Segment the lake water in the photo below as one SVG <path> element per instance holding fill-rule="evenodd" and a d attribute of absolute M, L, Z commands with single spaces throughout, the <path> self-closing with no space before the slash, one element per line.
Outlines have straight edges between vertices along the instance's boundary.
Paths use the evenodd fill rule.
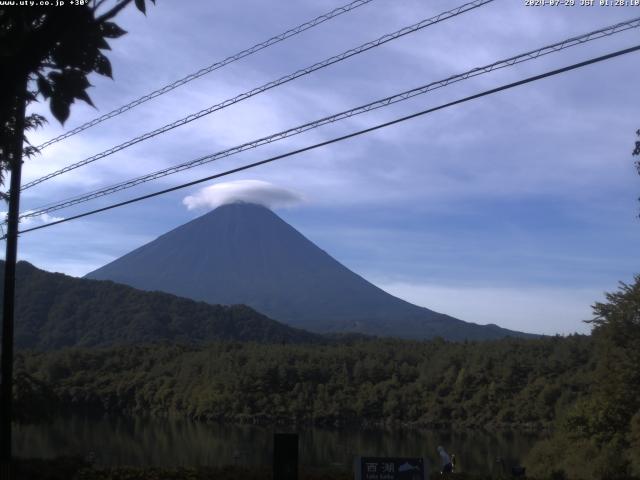
<path fill-rule="evenodd" d="M 368 430 L 356 429 L 329 429 L 314 427 L 288 428 L 208 424 L 179 419 L 153 419 L 110 417 L 106 416 L 98 418 L 78 415 L 56 419 L 48 425 L 15 425 L 14 430 L 14 451 L 17 456 L 48 458 L 64 455 L 87 455 L 92 451 L 99 465 L 162 466 L 210 466 L 236 464 L 270 466 L 273 432 L 296 432 L 300 434 L 300 464 L 309 467 L 351 468 L 354 456 L 422 456 L 428 458 L 433 468 L 440 468 L 436 448 L 442 444 L 448 452 L 456 454 L 458 471 L 482 473 L 497 473 L 502 470 L 496 459 L 502 457 L 507 465 L 519 465 L 540 436 L 522 433 L 444 432 L 413 429 Z"/>

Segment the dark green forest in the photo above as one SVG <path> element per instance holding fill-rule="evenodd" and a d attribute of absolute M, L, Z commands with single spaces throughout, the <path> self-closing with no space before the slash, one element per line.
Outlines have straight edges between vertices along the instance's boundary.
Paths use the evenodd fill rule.
<path fill-rule="evenodd" d="M 22 351 L 17 357 L 17 408 L 23 421 L 42 420 L 63 410 L 109 412 L 137 415 L 179 415 L 199 420 L 255 423 L 294 422 L 327 425 L 361 424 L 369 425 L 398 424 L 435 428 L 533 429 L 548 432 L 548 438 L 536 446 L 527 459 L 527 470 L 539 478 L 628 478 L 640 472 L 640 276 L 633 285 L 621 285 L 619 291 L 608 295 L 607 302 L 594 305 L 593 335 L 531 339 L 506 339 L 488 342 L 449 342 L 439 339 L 420 342 L 386 339 L 358 339 L 322 344 L 292 344 L 220 341 L 204 345 L 177 345 L 161 344 L 90 349 L 72 348 L 46 352 Z"/>
<path fill-rule="evenodd" d="M 247 422 L 307 422 L 326 425 L 353 423 L 385 423 L 400 422 L 432 427 L 496 427 L 545 428 L 588 390 L 595 365 L 591 338 L 576 336 L 568 338 L 550 338 L 530 341 L 517 339 L 479 343 L 448 343 L 444 341 L 410 342 L 399 340 L 368 340 L 332 345 L 296 345 L 216 342 L 207 346 L 184 346 L 162 345 L 117 347 L 101 349 L 73 349 L 44 353 L 26 353 L 19 356 L 19 368 L 52 390 L 63 405 L 73 409 L 84 408 L 102 411 L 157 415 L 179 414 L 200 420 Z"/>
<path fill-rule="evenodd" d="M 589 388 L 565 414 L 559 416 L 555 423 L 554 434 L 550 439 L 537 445 L 530 455 L 530 461 L 540 475 L 550 475 L 556 470 L 563 470 L 570 473 L 571 478 L 604 478 L 609 479 L 628 478 L 632 475 L 640 476 L 640 276 L 636 276 L 633 285 L 621 284 L 617 292 L 608 294 L 606 303 L 595 303 L 592 337 L 595 367 L 589 380 Z"/>
<path fill-rule="evenodd" d="M 66 410 L 153 416 L 177 415 L 205 421 L 267 423 L 299 423 L 336 426 L 351 424 L 372 426 L 395 425 L 435 428 L 525 429 L 549 433 L 530 453 L 529 471 L 543 478 L 619 478 L 640 473 L 640 276 L 594 306 L 593 335 L 528 339 L 509 338 L 487 342 L 412 341 L 358 337 L 329 338 L 287 327 L 243 306 L 214 306 L 157 292 L 144 292 L 109 282 L 89 281 L 41 271 L 23 261 L 18 270 L 17 322 L 16 411 L 19 422 L 43 421 Z"/>

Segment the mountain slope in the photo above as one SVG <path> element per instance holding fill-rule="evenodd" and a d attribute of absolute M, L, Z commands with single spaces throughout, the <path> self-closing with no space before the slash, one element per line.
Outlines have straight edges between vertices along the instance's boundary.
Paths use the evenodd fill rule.
<path fill-rule="evenodd" d="M 45 350 L 71 346 L 86 347 L 118 345 L 165 341 L 191 343 L 202 343 L 215 340 L 302 343 L 320 342 L 319 336 L 283 325 L 243 305 L 229 307 L 198 302 L 165 293 L 140 291 L 125 285 L 76 278 L 40 270 L 25 261 L 17 264 L 15 339 L 17 348 Z M 0 282 L 3 281 L 4 262 L 0 260 Z"/>
<path fill-rule="evenodd" d="M 486 339 L 521 334 L 500 328 L 494 325 L 482 326 L 466 322 L 416 306 L 390 295 L 343 266 L 268 209 L 254 204 L 237 203 L 222 206 L 161 236 L 157 239 L 90 273 L 86 278 L 111 280 L 146 290 L 157 290 L 214 304 L 246 304 L 271 317 L 297 327 L 320 332 L 337 332 L 352 331 L 370 334 L 417 338 L 440 336 L 450 339 Z"/>

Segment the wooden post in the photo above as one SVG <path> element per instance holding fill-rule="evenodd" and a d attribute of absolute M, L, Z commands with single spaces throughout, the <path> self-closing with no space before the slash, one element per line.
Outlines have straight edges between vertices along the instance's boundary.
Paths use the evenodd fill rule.
<path fill-rule="evenodd" d="M 2 338 L 1 370 L 2 380 L 0 387 L 0 480 L 7 480 L 11 479 L 12 447 L 12 407 L 13 367 L 15 277 L 17 257 L 19 203 L 20 199 L 22 159 L 26 103 L 27 77 L 18 88 L 23 88 L 15 93 L 15 111 L 14 131 L 15 141 L 11 152 L 5 152 L 11 155 L 9 162 L 11 173 L 7 230 L 3 297 Z"/>
<path fill-rule="evenodd" d="M 298 434 L 291 434 L 275 433 L 274 438 L 273 463 L 273 480 L 298 480 Z"/>

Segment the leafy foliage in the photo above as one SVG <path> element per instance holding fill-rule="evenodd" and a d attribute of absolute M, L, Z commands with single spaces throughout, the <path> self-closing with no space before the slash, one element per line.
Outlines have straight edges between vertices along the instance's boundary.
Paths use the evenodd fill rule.
<path fill-rule="evenodd" d="M 34 378 L 26 372 L 22 371 L 14 376 L 13 390 L 14 404 L 14 420 L 19 423 L 37 423 L 46 422 L 50 420 L 60 407 L 54 392 L 47 384 Z"/>
<path fill-rule="evenodd" d="M 30 352 L 20 356 L 19 366 L 52 388 L 60 402 L 72 409 L 87 409 L 137 415 L 183 415 L 194 419 L 241 422 L 305 422 L 325 425 L 403 423 L 432 427 L 546 428 L 588 390 L 592 369 L 591 340 L 587 337 L 573 336 L 568 338 L 548 338 L 536 340 L 507 339 L 499 341 L 471 343 L 448 343 L 441 340 L 414 342 L 398 340 L 365 340 L 319 345 L 295 345 L 216 342 L 208 346 L 147 345 L 96 349 L 71 349 L 42 353 Z"/>
<path fill-rule="evenodd" d="M 595 315 L 593 334 L 596 364 L 588 397 L 581 398 L 562 420 L 556 433 L 550 440 L 539 445 L 532 454 L 531 463 L 538 466 L 537 472 L 541 475 L 549 473 L 545 465 L 558 465 L 572 477 L 591 479 L 606 478 L 627 478 L 631 475 L 640 476 L 640 371 L 640 278 L 636 275 L 635 282 L 631 285 L 622 283 L 618 292 L 607 294 L 607 303 L 597 303 L 593 306 Z M 543 461 L 551 456 L 555 462 Z"/>
<path fill-rule="evenodd" d="M 111 20 L 133 0 L 114 1 L 114 5 L 104 11 L 105 0 L 61 8 L 43 4 L 52 2 L 37 2 L 33 5 L 8 7 L 0 9 L 0 68 L 3 84 L 0 90 L 0 159 L 0 184 L 6 170 L 10 168 L 22 143 L 27 141 L 24 132 L 42 124 L 44 120 L 40 115 L 29 115 L 22 126 L 20 119 L 26 106 L 37 99 L 39 95 L 49 102 L 51 113 L 62 124 L 68 119 L 71 105 L 76 99 L 94 105 L 86 90 L 91 86 L 87 76 L 93 72 L 112 77 L 111 64 L 103 52 L 110 49 L 107 39 L 116 39 L 126 32 Z M 23 151 L 26 157 L 36 154 L 36 148 L 30 145 Z M 145 0 L 135 0 L 135 5 L 140 11 L 145 12 Z"/>
<path fill-rule="evenodd" d="M 127 33 L 110 20 L 132 0 L 122 0 L 100 15 L 97 9 L 105 2 L 86 2 L 73 8 L 59 8 L 37 5 L 26 8 L 3 10 L 0 14 L 0 42 L 3 46 L 2 62 L 7 71 L 12 72 L 14 81 L 25 74 L 35 81 L 34 95 L 40 94 L 49 101 L 52 114 L 63 124 L 68 117 L 70 105 L 77 99 L 94 106 L 86 90 L 90 85 L 87 76 L 92 72 L 111 77 L 112 73 L 111 64 L 102 51 L 111 49 L 107 39 L 115 39 Z M 135 5 L 140 11 L 145 12 L 145 0 L 135 0 Z"/>

